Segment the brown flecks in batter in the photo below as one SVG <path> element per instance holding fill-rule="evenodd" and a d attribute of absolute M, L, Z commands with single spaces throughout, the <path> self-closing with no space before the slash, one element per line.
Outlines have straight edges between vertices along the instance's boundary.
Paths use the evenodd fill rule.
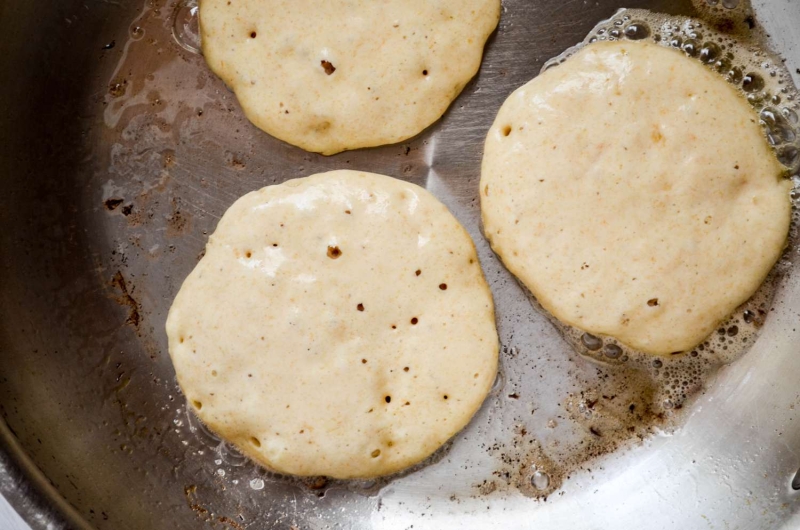
<path fill-rule="evenodd" d="M 322 60 L 321 65 L 327 75 L 332 75 L 336 70 L 336 69 L 333 65 L 333 64 L 326 60 Z"/>

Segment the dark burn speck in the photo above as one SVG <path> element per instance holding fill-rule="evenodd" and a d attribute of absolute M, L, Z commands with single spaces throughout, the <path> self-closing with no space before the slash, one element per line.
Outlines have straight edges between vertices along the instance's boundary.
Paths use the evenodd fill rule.
<path fill-rule="evenodd" d="M 123 199 L 117 198 L 110 198 L 103 202 L 105 207 L 108 211 L 113 211 L 123 203 Z"/>
<path fill-rule="evenodd" d="M 321 65 L 327 75 L 332 75 L 336 70 L 336 69 L 333 65 L 333 64 L 326 60 L 322 60 Z"/>

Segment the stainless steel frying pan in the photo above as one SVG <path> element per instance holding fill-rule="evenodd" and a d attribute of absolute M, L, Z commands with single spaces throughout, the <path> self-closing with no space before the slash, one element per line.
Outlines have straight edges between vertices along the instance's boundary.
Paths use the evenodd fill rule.
<path fill-rule="evenodd" d="M 170 0 L 0 0 L 0 415 L 0 492 L 32 528 L 161 529 L 289 529 L 526 528 L 771 529 L 800 527 L 800 480 L 800 333 L 800 275 L 793 268 L 782 281 L 760 338 L 745 356 L 728 367 L 689 405 L 684 425 L 674 433 L 656 435 L 624 451 L 584 463 L 544 500 L 524 496 L 515 488 L 485 488 L 486 481 L 515 463 L 514 428 L 523 424 L 539 430 L 558 417 L 558 402 L 571 387 L 566 374 L 587 368 L 501 266 L 480 235 L 477 183 L 484 136 L 501 102 L 512 90 L 536 75 L 544 62 L 582 39 L 595 23 L 623 7 L 613 0 L 506 0 L 499 30 L 489 42 L 482 70 L 440 122 L 405 144 L 322 157 L 288 146 L 258 131 L 245 120 L 231 93 L 207 70 L 192 38 L 191 11 Z M 167 353 L 164 320 L 173 296 L 199 256 L 220 215 L 241 194 L 275 182 L 333 168 L 357 168 L 392 175 L 424 185 L 447 204 L 473 235 L 495 296 L 503 353 L 503 378 L 474 421 L 433 464 L 384 484 L 298 484 L 256 468 L 217 440 L 187 415 Z M 755 0 L 755 23 L 763 26 L 792 73 L 800 72 L 800 4 L 797 0 Z M 676 13 L 692 13 L 690 0 L 631 0 L 626 6 Z"/>

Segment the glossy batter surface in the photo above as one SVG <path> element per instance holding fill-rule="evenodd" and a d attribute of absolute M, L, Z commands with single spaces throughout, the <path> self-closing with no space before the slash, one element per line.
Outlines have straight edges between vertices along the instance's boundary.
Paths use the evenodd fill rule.
<path fill-rule="evenodd" d="M 426 458 L 467 424 L 484 400 L 496 376 L 498 348 L 492 300 L 470 237 L 444 206 L 424 189 L 386 176 L 352 171 L 335 171 L 264 188 L 242 197 L 225 213 L 207 246 L 206 254 L 186 280 L 174 302 L 167 321 L 169 348 L 180 384 L 195 412 L 207 425 L 257 461 L 274 470 L 295 475 L 323 475 L 340 478 L 369 477 L 395 472 Z"/>
<path fill-rule="evenodd" d="M 768 146 L 755 113 L 740 94 L 718 75 L 679 52 L 653 44 L 630 42 L 594 43 L 514 92 L 502 106 L 486 140 L 480 188 L 481 206 L 486 236 L 507 267 L 531 290 L 543 307 L 561 321 L 591 333 L 609 335 L 634 348 L 656 355 L 691 350 L 759 287 L 784 248 L 790 221 L 789 181 L 782 178 L 783 169 Z"/>
<path fill-rule="evenodd" d="M 386 1 L 332 0 L 200 0 L 200 18 L 203 52 L 210 68 L 234 90 L 247 117 L 258 127 L 278 138 L 309 151 L 331 154 L 345 150 L 399 142 L 415 135 L 437 120 L 478 70 L 485 42 L 499 22 L 500 0 L 390 0 Z"/>

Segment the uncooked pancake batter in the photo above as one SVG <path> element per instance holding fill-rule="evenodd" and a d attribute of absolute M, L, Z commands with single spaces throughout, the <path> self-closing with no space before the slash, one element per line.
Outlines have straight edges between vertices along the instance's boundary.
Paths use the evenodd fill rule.
<path fill-rule="evenodd" d="M 294 475 L 324 475 L 338 478 L 371 477 L 395 472 L 425 459 L 469 422 L 484 400 L 497 374 L 498 345 L 492 300 L 469 235 L 442 203 L 418 186 L 384 176 L 352 171 L 335 171 L 264 188 L 241 197 L 227 210 L 207 245 L 206 254 L 185 281 L 170 310 L 167 325 L 170 352 L 180 385 L 195 412 L 210 428 L 270 469 Z"/>
<path fill-rule="evenodd" d="M 512 94 L 502 106 L 486 140 L 480 187 L 481 206 L 486 236 L 507 267 L 529 288 L 543 307 L 561 321 L 591 333 L 611 336 L 634 348 L 658 355 L 690 350 L 756 291 L 784 249 L 790 221 L 789 181 L 783 178 L 784 170 L 767 144 L 757 116 L 740 93 L 715 73 L 673 49 L 641 42 L 603 42 L 589 45 L 562 64 L 548 70 Z"/>

